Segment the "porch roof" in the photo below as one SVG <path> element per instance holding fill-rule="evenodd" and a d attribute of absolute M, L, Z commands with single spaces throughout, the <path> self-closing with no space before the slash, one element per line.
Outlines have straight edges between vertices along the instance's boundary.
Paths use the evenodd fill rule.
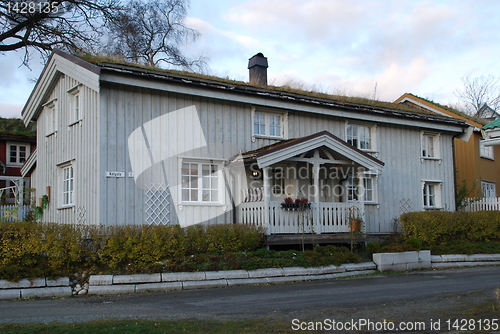
<path fill-rule="evenodd" d="M 256 160 L 260 169 L 288 159 L 320 147 L 324 146 L 352 161 L 366 168 L 370 169 L 381 170 L 385 163 L 363 151 L 362 151 L 327 131 L 322 131 L 311 135 L 299 138 L 292 139 L 255 150 L 243 154 L 245 160 Z"/>

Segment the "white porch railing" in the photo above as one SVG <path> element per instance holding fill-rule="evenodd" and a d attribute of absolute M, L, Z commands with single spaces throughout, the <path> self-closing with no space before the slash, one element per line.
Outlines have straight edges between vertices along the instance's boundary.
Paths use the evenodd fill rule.
<path fill-rule="evenodd" d="M 465 211 L 493 211 L 500 210 L 500 197 L 484 197 L 482 198 L 474 198 L 466 199 L 467 203 L 465 209 Z"/>
<path fill-rule="evenodd" d="M 281 208 L 281 202 L 270 202 L 268 213 L 269 215 L 269 223 L 267 226 L 265 217 L 266 213 L 265 202 L 250 202 L 240 204 L 237 210 L 238 214 L 238 222 L 242 223 L 266 228 L 267 234 L 289 234 L 312 233 L 318 234 L 327 233 L 345 233 L 350 231 L 349 220 L 353 210 L 358 214 L 362 215 L 364 212 L 361 203 L 337 203 L 329 202 L 311 203 L 311 209 L 301 210 L 289 210 Z"/>
<path fill-rule="evenodd" d="M 20 221 L 24 219 L 29 211 L 31 210 L 31 206 L 27 205 L 17 206 L 19 205 L 3 205 L 1 206 L 0 207 L 0 221 L 7 221 L 9 222 Z"/>

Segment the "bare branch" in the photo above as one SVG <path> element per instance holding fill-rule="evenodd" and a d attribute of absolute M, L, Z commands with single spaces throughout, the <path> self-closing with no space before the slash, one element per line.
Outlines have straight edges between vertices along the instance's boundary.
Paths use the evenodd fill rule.
<path fill-rule="evenodd" d="M 487 76 L 473 77 L 467 76 L 463 77 L 462 80 L 464 87 L 462 91 L 456 91 L 455 94 L 465 106 L 465 111 L 468 113 L 477 117 L 488 117 L 484 112 L 483 106 L 487 105 L 492 109 L 496 111 L 500 108 L 500 94 L 499 79 L 491 75 Z"/>

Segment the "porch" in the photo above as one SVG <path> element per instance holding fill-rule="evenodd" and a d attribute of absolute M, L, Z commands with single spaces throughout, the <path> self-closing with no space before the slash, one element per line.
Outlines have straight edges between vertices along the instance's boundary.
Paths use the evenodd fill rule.
<path fill-rule="evenodd" d="M 351 219 L 358 219 L 363 217 L 364 213 L 363 204 L 358 202 L 349 203 L 343 202 L 316 202 L 310 203 L 310 208 L 298 209 L 297 210 L 282 208 L 282 202 L 274 201 L 270 201 L 268 207 L 265 201 L 253 202 L 241 203 L 237 209 L 237 220 L 239 223 L 261 227 L 265 229 L 267 235 L 288 234 L 346 234 L 351 232 Z M 364 232 L 362 223 L 360 232 Z"/>

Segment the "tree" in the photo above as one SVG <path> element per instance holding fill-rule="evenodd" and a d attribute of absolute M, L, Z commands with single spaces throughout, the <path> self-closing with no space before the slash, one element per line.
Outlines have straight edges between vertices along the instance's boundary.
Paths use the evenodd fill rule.
<path fill-rule="evenodd" d="M 177 47 L 183 38 L 199 36 L 197 32 L 182 25 L 182 21 L 185 17 L 188 0 L 168 1 L 155 0 L 151 4 L 134 0 L 79 0 L 57 1 L 31 0 L 32 1 L 16 0 L 12 1 L 0 0 L 0 53 L 18 50 L 24 50 L 24 65 L 28 65 L 30 52 L 33 49 L 46 56 L 56 47 L 70 52 L 103 53 L 102 45 L 108 35 L 113 37 L 115 53 L 129 56 L 129 51 L 136 41 L 142 46 L 146 38 L 161 33 L 151 29 L 159 25 L 162 29 L 169 28 L 168 35 L 172 43 L 162 43 L 157 46 L 158 39 L 152 40 L 150 48 L 134 48 L 135 56 L 127 58 L 140 61 L 143 57 L 157 59 L 160 54 L 165 54 L 162 58 L 173 60 L 176 65 L 185 66 L 191 64 L 181 53 Z M 139 15 L 143 18 L 138 20 L 132 15 Z M 145 33 L 147 37 L 140 38 Z"/>
<path fill-rule="evenodd" d="M 183 24 L 187 11 L 187 3 L 183 0 L 157 0 L 149 1 L 133 0 L 128 3 L 127 9 L 120 13 L 110 23 L 110 38 L 108 46 L 109 52 L 123 57 L 134 62 L 151 66 L 157 66 L 161 63 L 189 68 L 194 66 L 203 67 L 204 63 L 203 59 L 189 60 L 179 50 L 178 45 L 195 41 L 199 34 L 196 30 L 187 27 Z"/>
<path fill-rule="evenodd" d="M 83 0 L 55 1 L 50 2 L 40 1 L 8 1 L 2 0 L 0 6 L 0 53 L 17 50 L 25 50 L 24 64 L 27 65 L 29 58 L 29 51 L 33 49 L 47 56 L 53 48 L 58 48 L 73 52 L 78 51 L 92 51 L 99 43 L 99 38 L 104 32 L 104 28 L 114 13 L 123 9 L 118 0 L 99 0 L 95 1 Z"/>
<path fill-rule="evenodd" d="M 499 79 L 491 75 L 471 78 L 473 77 L 467 76 L 463 77 L 462 80 L 464 87 L 463 91 L 456 91 L 455 94 L 465 105 L 465 112 L 466 112 L 477 117 L 486 117 L 482 113 L 481 108 L 486 104 L 495 111 L 500 108 L 500 88 L 498 85 Z"/>

